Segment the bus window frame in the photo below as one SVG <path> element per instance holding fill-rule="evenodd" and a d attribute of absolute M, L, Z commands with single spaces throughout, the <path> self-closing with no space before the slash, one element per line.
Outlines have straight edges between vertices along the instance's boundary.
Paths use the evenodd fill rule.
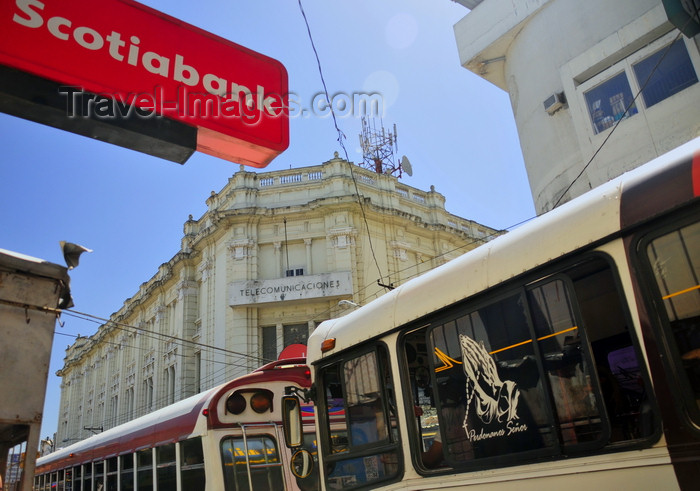
<path fill-rule="evenodd" d="M 167 485 L 173 482 L 177 483 L 179 478 L 178 473 L 179 466 L 178 463 L 178 451 L 179 445 L 175 442 L 165 442 L 154 447 L 155 452 L 154 467 L 156 470 L 156 479 L 159 487 L 168 487 Z"/>
<path fill-rule="evenodd" d="M 104 489 L 117 489 L 116 483 L 120 481 L 119 459 L 119 455 L 114 455 L 105 458 L 105 482 Z M 113 480 L 115 484 L 113 488 L 112 486 Z"/>
<path fill-rule="evenodd" d="M 586 261 L 590 261 L 598 258 L 605 262 L 609 269 L 617 297 L 622 300 L 621 304 L 622 314 L 630 336 L 631 345 L 639 365 L 643 389 L 648 398 L 648 403 L 654 419 L 653 431 L 647 436 L 618 442 L 609 442 L 599 453 L 607 453 L 618 452 L 620 448 L 632 450 L 647 448 L 658 442 L 662 435 L 661 414 L 657 401 L 652 381 L 651 367 L 647 362 L 646 354 L 642 346 L 645 337 L 642 330 L 637 331 L 630 308 L 636 301 L 635 295 L 631 290 L 628 295 L 623 285 L 620 272 L 614 258 L 606 252 L 594 249 L 580 254 L 577 260 L 567 260 L 560 263 L 568 270 L 572 269 Z"/>
<path fill-rule="evenodd" d="M 254 475 L 260 474 L 258 471 L 266 472 L 266 479 L 278 477 L 273 474 L 269 469 L 277 469 L 279 472 L 279 476 L 284 483 L 285 477 L 285 458 L 283 453 L 286 449 L 278 440 L 276 433 L 264 432 L 256 433 L 227 434 L 218 439 L 217 443 L 222 472 L 221 477 L 223 483 L 226 489 L 237 489 L 238 478 L 236 465 L 241 465 L 245 467 L 245 473 L 244 480 L 246 489 L 250 480 L 254 480 Z M 268 439 L 272 444 L 275 451 L 277 462 L 268 462 L 266 457 L 265 463 L 261 464 L 250 463 L 250 452 L 251 448 L 248 444 L 249 440 L 259 439 L 262 443 L 263 439 Z M 230 441 L 234 444 L 232 446 L 235 450 L 237 441 L 242 443 L 248 450 L 248 454 L 244 459 L 244 464 L 237 463 L 235 453 L 232 454 L 232 466 L 230 474 L 226 468 L 227 462 L 223 454 L 224 450 L 223 445 Z"/>
<path fill-rule="evenodd" d="M 423 330 L 423 342 L 428 346 L 428 327 L 432 324 L 425 320 L 430 316 L 426 316 L 420 320 L 415 321 L 402 328 L 396 342 L 396 351 L 400 369 L 400 380 L 404 402 L 407 431 L 409 438 L 409 444 L 411 456 L 415 468 L 421 475 L 428 475 L 444 473 L 448 471 L 453 472 L 452 468 L 446 467 L 428 468 L 423 464 L 422 455 L 422 436 L 418 426 L 415 422 L 416 417 L 414 399 L 412 390 L 413 382 L 410 377 L 410 371 L 409 362 L 406 356 L 406 338 Z M 431 388 L 435 384 L 434 370 L 429 369 L 430 384 Z"/>
<path fill-rule="evenodd" d="M 526 285 L 526 294 L 542 286 L 557 281 L 562 281 L 567 289 L 569 296 L 571 310 L 580 338 L 581 346 L 586 348 L 582 350 L 582 355 L 588 368 L 592 390 L 597 399 L 596 406 L 602 410 L 601 416 L 602 433 L 596 440 L 572 445 L 562 445 L 558 441 L 559 453 L 567 455 L 576 455 L 583 454 L 603 448 L 610 444 L 612 426 L 607 409 L 604 402 L 603 389 L 600 384 L 600 378 L 594 356 L 594 351 L 583 314 L 580 309 L 580 305 L 573 280 L 566 272 L 585 262 L 592 263 L 596 258 L 591 258 L 586 261 L 578 262 L 564 269 Z M 543 362 L 545 356 L 541 351 L 537 336 L 532 325 L 533 338 L 538 356 L 537 361 L 541 368 L 541 373 L 548 373 Z M 553 417 L 553 421 L 557 420 L 556 411 L 556 403 L 553 402 L 549 409 Z M 545 377 L 545 383 L 548 387 L 548 395 L 553 395 L 550 377 Z M 610 267 L 615 262 L 602 260 Z M 620 290 L 616 291 L 620 299 Z M 532 316 L 527 319 L 532 321 Z M 561 425 L 554 422 L 559 427 Z"/>
<path fill-rule="evenodd" d="M 118 455 L 118 473 L 119 477 L 120 489 L 123 489 L 124 477 L 126 475 L 131 475 L 131 486 L 134 490 L 136 486 L 136 480 L 135 472 L 136 466 L 134 465 L 135 457 L 135 452 L 130 452 Z M 130 461 L 130 465 L 128 467 L 124 464 Z"/>
<path fill-rule="evenodd" d="M 82 463 L 83 469 L 83 487 L 87 487 L 84 485 L 89 484 L 88 488 L 92 491 L 92 487 L 94 480 L 93 465 L 94 464 L 90 461 Z"/>
<path fill-rule="evenodd" d="M 526 292 L 547 282 L 553 277 L 563 276 L 567 281 L 575 315 L 583 328 L 586 347 L 586 362 L 592 363 L 593 351 L 572 280 L 567 273 L 588 262 L 602 260 L 609 270 L 636 357 L 640 365 L 640 372 L 645 392 L 648 398 L 654 418 L 653 432 L 646 436 L 615 442 L 601 440 L 602 444 L 592 445 L 582 444 L 573 449 L 563 447 L 558 438 L 555 446 L 542 448 L 546 453 L 541 455 L 539 450 L 525 451 L 520 454 L 511 454 L 478 459 L 458 467 L 445 466 L 431 469 L 425 466 L 422 461 L 418 429 L 415 424 L 407 424 L 411 455 L 416 471 L 423 476 L 480 470 L 486 468 L 501 468 L 537 462 L 540 458 L 548 456 L 557 460 L 573 457 L 579 457 L 646 448 L 658 441 L 662 434 L 660 412 L 652 386 L 650 370 L 640 344 L 643 334 L 635 330 L 630 309 L 630 301 L 623 287 L 619 270 L 614 258 L 606 252 L 594 248 L 600 245 L 614 242 L 614 238 L 610 237 L 586 248 L 517 276 L 508 281 L 461 300 L 394 329 L 400 332 L 396 343 L 404 401 L 406 422 L 414 419 L 409 369 L 405 354 L 405 337 L 425 328 L 425 343 L 429 347 L 429 331 L 437 323 L 457 319 L 451 312 L 460 310 L 464 311 L 467 305 L 473 311 L 485 305 L 495 303 L 519 290 Z M 547 410 L 553 416 L 550 421 L 554 422 L 554 403 L 551 399 L 551 390 L 546 380 L 548 401 Z M 594 386 L 598 397 L 602 396 L 597 369 L 593 363 L 591 373 L 595 375 Z M 433 357 L 429 355 L 431 385 L 435 384 Z M 606 408 L 601 415 L 609 433 L 610 427 Z M 538 355 L 537 360 L 539 370 L 542 360 Z M 605 409 L 602 400 L 598 404 Z M 556 448 L 557 452 L 549 451 Z M 529 315 L 528 322 L 532 323 Z"/>
<path fill-rule="evenodd" d="M 197 481 L 197 484 L 206 486 L 206 469 L 204 455 L 204 449 L 202 440 L 202 436 L 197 435 L 177 442 L 176 446 L 177 460 L 179 463 L 177 468 L 178 476 L 177 478 L 181 484 L 181 488 L 185 490 L 185 481 L 189 485 L 191 485 L 190 481 Z M 188 458 L 193 456 L 199 460 L 196 462 L 188 462 Z"/>
<path fill-rule="evenodd" d="M 652 331 L 659 341 L 656 348 L 663 354 L 661 359 L 669 389 L 674 399 L 683 403 L 674 405 L 678 416 L 696 436 L 700 435 L 700 408 L 694 396 L 680 358 L 680 351 L 671 329 L 668 317 L 651 263 L 647 255 L 647 247 L 655 240 L 690 225 L 699 224 L 700 204 L 696 203 L 679 213 L 670 221 L 666 216 L 653 221 L 633 236 L 629 250 L 632 263 L 640 272 L 638 284 L 647 310 Z"/>
<path fill-rule="evenodd" d="M 368 484 L 349 486 L 353 489 L 367 489 L 375 487 L 380 483 L 384 485 L 401 480 L 404 474 L 404 467 L 400 431 L 393 431 L 391 425 L 391 419 L 387 389 L 385 385 L 380 383 L 382 411 L 387 425 L 387 438 L 379 442 L 372 442 L 362 445 L 351 445 L 348 434 L 348 450 L 343 452 L 330 453 L 332 437 L 338 430 L 333 428 L 327 411 L 317 411 L 319 432 L 317 436 L 318 442 L 325 442 L 319 446 L 322 456 L 323 467 L 321 471 L 324 484 L 329 487 L 327 468 L 343 461 L 371 456 L 377 456 L 388 453 L 394 453 L 397 458 L 395 475 L 372 481 Z M 334 366 L 338 366 L 341 372 L 345 363 L 371 353 L 375 354 L 378 365 L 378 372 L 377 377 L 380 381 L 385 380 L 387 367 L 394 387 L 394 399 L 396 399 L 396 381 L 390 367 L 391 363 L 390 351 L 385 341 L 369 341 L 359 345 L 338 355 L 327 357 L 316 364 L 316 371 L 318 378 L 315 384 L 317 388 L 317 408 L 328 407 L 324 388 L 327 371 Z M 350 426 L 348 421 L 347 400 L 345 381 L 342 379 L 343 401 L 343 408 L 345 416 L 345 432 L 350 433 Z M 400 414 L 394 414 L 395 422 L 400 425 Z M 380 349 L 384 351 L 383 355 L 378 354 Z M 384 357 L 384 366 L 380 359 Z"/>
<path fill-rule="evenodd" d="M 139 490 L 144 484 L 154 487 L 157 479 L 156 459 L 154 453 L 154 447 L 141 447 L 134 451 L 135 459 L 134 464 L 135 472 L 134 487 Z M 141 462 L 141 456 L 145 456 L 150 455 L 147 462 L 142 465 Z M 141 476 L 146 476 L 145 482 L 141 482 L 144 478 Z"/>
<path fill-rule="evenodd" d="M 92 462 L 93 466 L 93 487 L 97 489 L 101 489 L 105 487 L 106 483 L 105 463 L 104 458 L 100 457 Z M 97 481 L 101 478 L 101 483 Z"/>

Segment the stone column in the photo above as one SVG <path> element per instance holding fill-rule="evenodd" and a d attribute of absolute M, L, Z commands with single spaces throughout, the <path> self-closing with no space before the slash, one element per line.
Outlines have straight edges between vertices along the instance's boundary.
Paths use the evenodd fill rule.
<path fill-rule="evenodd" d="M 304 241 L 306 248 L 306 260 L 307 270 L 308 270 L 305 274 L 309 275 L 313 274 L 312 261 L 312 239 L 307 237 Z"/>

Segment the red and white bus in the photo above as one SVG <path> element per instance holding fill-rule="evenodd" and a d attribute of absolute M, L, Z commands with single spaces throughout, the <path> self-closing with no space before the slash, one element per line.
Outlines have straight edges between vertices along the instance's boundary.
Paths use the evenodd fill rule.
<path fill-rule="evenodd" d="M 314 401 L 317 411 L 318 453 L 322 489 L 457 489 L 494 490 L 697 489 L 700 464 L 700 142 L 698 138 L 399 287 L 344 317 L 322 322 L 308 338 L 306 360 L 312 372 L 312 389 L 284 399 L 285 428 L 291 436 L 301 433 L 298 398 Z M 331 425 L 330 410 L 345 410 Z"/>
<path fill-rule="evenodd" d="M 311 454 L 315 452 L 315 434 L 313 409 L 310 405 L 303 408 L 304 430 L 304 445 L 293 454 L 282 441 L 281 420 L 281 398 L 287 387 L 309 388 L 311 375 L 303 357 L 269 363 L 251 373 L 59 450 L 37 460 L 34 482 L 34 491 L 89 491 L 174 490 L 190 491 L 253 490 L 268 489 L 305 490 L 318 489 L 318 479 Z"/>

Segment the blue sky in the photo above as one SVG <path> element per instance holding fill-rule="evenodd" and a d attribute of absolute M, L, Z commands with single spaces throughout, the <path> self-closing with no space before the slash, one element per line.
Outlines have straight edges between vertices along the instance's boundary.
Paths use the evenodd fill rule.
<path fill-rule="evenodd" d="M 385 100 L 384 127 L 398 127 L 398 156 L 409 156 L 414 173 L 403 182 L 426 191 L 432 186 L 446 197 L 447 211 L 495 228 L 506 228 L 535 215 L 508 95 L 460 66 L 452 26 L 469 11 L 450 0 L 367 0 L 341 1 L 302 0 L 330 93 L 380 92 Z M 64 265 L 58 241 L 67 240 L 93 249 L 70 274 L 75 310 L 107 319 L 113 312 L 179 250 L 184 223 L 191 213 L 197 219 L 206 211 L 205 201 L 212 191 L 219 191 L 240 166 L 197 152 L 183 166 L 0 113 L 0 137 L 2 144 L 0 191 L 0 247 Z M 213 0 L 144 0 L 147 5 L 282 62 L 288 70 L 290 90 L 306 108 L 323 89 L 315 58 L 297 1 L 263 0 L 252 2 Z M 331 118 L 312 115 L 290 120 L 290 146 L 264 170 L 277 170 L 320 164 L 342 150 Z M 56 432 L 61 381 L 54 373 L 62 367 L 66 348 L 79 335 L 92 335 L 99 325 L 64 315 L 56 329 L 41 437 Z M 358 138 L 361 129 L 360 118 L 351 116 L 337 119 L 351 161 L 362 161 Z"/>

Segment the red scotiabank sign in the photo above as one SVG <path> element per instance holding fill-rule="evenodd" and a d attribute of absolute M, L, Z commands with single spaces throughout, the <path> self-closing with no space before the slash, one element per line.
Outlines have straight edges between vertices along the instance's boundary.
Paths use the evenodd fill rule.
<path fill-rule="evenodd" d="M 139 110 L 141 117 L 166 117 L 197 128 L 196 150 L 228 160 L 256 167 L 264 167 L 289 145 L 289 123 L 286 99 L 288 91 L 287 71 L 279 62 L 130 0 L 0 0 L 0 64 L 71 87 L 65 95 L 67 101 L 81 91 L 97 94 Z M 116 109 L 103 99 L 90 110 L 109 116 Z"/>

